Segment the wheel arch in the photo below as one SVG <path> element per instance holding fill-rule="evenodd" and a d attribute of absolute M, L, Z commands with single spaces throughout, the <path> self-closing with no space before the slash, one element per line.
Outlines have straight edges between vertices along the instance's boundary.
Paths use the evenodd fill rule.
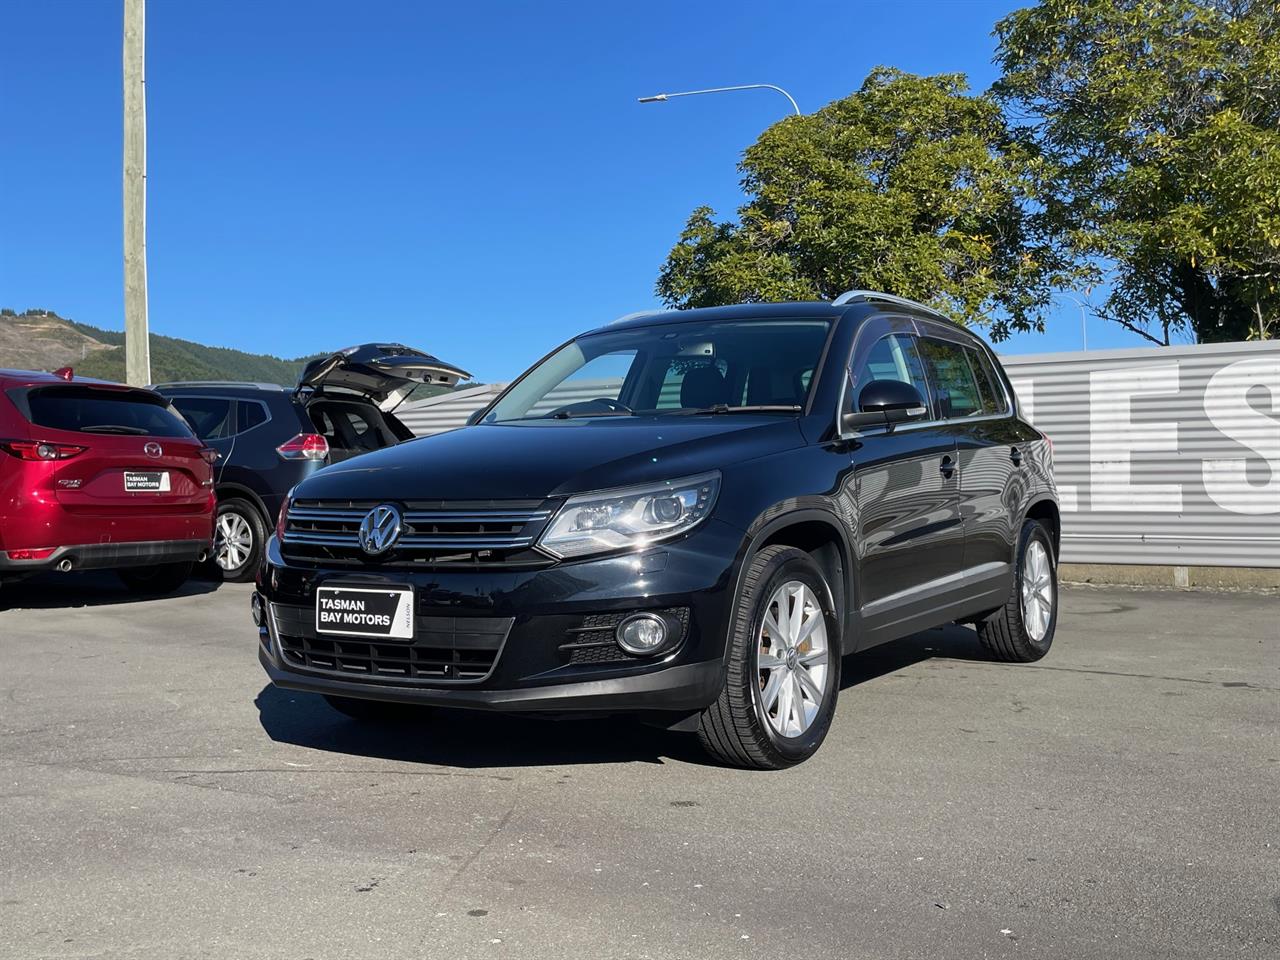
<path fill-rule="evenodd" d="M 234 482 L 220 483 L 215 486 L 215 493 L 219 503 L 233 499 L 243 499 L 255 507 L 269 534 L 274 527 L 275 519 L 270 517 L 267 508 L 259 495 L 249 488 Z"/>
<path fill-rule="evenodd" d="M 1033 501 L 1028 507 L 1025 514 L 1026 519 L 1036 520 L 1045 523 L 1049 530 L 1054 550 L 1055 557 L 1060 556 L 1061 548 L 1061 521 L 1059 505 L 1051 498 L 1046 497 Z"/>
<path fill-rule="evenodd" d="M 844 653 L 852 652 L 854 605 L 851 588 L 854 554 L 848 535 L 840 521 L 833 513 L 819 508 L 807 508 L 789 512 L 763 516 L 751 527 L 739 562 L 731 610 L 726 629 L 732 631 L 747 568 L 757 553 L 768 546 L 790 546 L 809 554 L 821 569 L 832 594 L 830 598 L 841 624 L 841 646 Z"/>

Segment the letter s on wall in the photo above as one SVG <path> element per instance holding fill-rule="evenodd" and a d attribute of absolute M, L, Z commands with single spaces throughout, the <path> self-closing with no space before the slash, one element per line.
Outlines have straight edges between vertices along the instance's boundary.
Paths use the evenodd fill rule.
<path fill-rule="evenodd" d="M 1269 478 L 1262 484 L 1250 483 L 1247 475 L 1248 457 L 1206 459 L 1202 466 L 1202 477 L 1206 493 L 1224 510 L 1243 515 L 1263 515 L 1280 513 L 1280 419 L 1271 417 L 1249 405 L 1248 392 L 1259 385 L 1269 391 L 1271 412 L 1280 416 L 1280 359 L 1262 358 L 1235 362 L 1216 372 L 1206 386 L 1203 403 L 1206 416 L 1219 432 L 1253 452 L 1269 468 Z"/>

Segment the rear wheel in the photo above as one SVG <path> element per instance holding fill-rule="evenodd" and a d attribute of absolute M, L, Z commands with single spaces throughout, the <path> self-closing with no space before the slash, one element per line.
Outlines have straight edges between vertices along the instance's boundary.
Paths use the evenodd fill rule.
<path fill-rule="evenodd" d="M 839 690 L 841 662 L 840 630 L 830 590 L 819 567 L 807 553 L 791 547 L 777 546 L 764 548 L 753 558 L 746 574 L 732 629 L 726 682 L 717 701 L 705 710 L 699 720 L 699 739 L 710 755 L 729 765 L 759 769 L 780 769 L 806 760 L 816 752 L 830 728 Z"/>
<path fill-rule="evenodd" d="M 429 708 L 415 705 L 329 695 L 323 695 L 324 700 L 335 710 L 347 717 L 358 721 L 370 723 L 386 723 L 410 721 L 421 718 L 427 714 Z"/>
<path fill-rule="evenodd" d="M 185 562 L 118 569 L 117 575 L 127 589 L 137 594 L 158 596 L 171 593 L 181 587 L 188 579 L 193 567 L 193 562 Z"/>
<path fill-rule="evenodd" d="M 230 582 L 246 582 L 252 580 L 256 575 L 267 536 L 265 524 L 255 506 L 246 500 L 237 498 L 219 502 L 216 516 L 213 558 L 224 580 Z"/>
<path fill-rule="evenodd" d="M 1046 527 L 1038 521 L 1026 520 L 1021 531 L 1016 571 L 1011 594 L 1004 607 L 978 624 L 978 635 L 985 648 L 997 659 L 1010 662 L 1031 662 L 1041 659 L 1049 650 L 1055 633 L 1058 604 L 1057 568 L 1052 539 Z"/>

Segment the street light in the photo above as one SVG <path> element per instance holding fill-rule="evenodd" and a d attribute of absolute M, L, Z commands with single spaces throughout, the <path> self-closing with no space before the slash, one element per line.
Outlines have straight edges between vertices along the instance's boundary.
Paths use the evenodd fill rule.
<path fill-rule="evenodd" d="M 1075 303 L 1080 308 L 1082 329 L 1083 349 L 1087 351 L 1087 341 L 1086 308 L 1087 304 L 1074 296 L 1067 294 L 1063 294 L 1065 298 Z"/>
<path fill-rule="evenodd" d="M 796 115 L 802 115 L 799 107 L 794 98 L 783 88 L 770 84 L 748 84 L 744 85 L 711 88 L 671 93 L 662 93 L 655 95 L 637 98 L 639 103 L 645 103 L 664 102 L 671 98 L 698 95 L 757 89 L 766 89 L 775 91 L 787 98 Z"/>

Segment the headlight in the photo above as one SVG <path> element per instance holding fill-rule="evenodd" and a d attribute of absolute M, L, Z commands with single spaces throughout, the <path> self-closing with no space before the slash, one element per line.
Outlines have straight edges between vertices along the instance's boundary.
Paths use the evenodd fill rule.
<path fill-rule="evenodd" d="M 574 557 L 628 548 L 638 548 L 685 533 L 704 520 L 713 508 L 720 486 L 720 473 L 714 472 L 662 483 L 590 493 L 573 496 L 561 507 L 540 539 L 539 546 L 546 552 L 560 558 Z"/>

